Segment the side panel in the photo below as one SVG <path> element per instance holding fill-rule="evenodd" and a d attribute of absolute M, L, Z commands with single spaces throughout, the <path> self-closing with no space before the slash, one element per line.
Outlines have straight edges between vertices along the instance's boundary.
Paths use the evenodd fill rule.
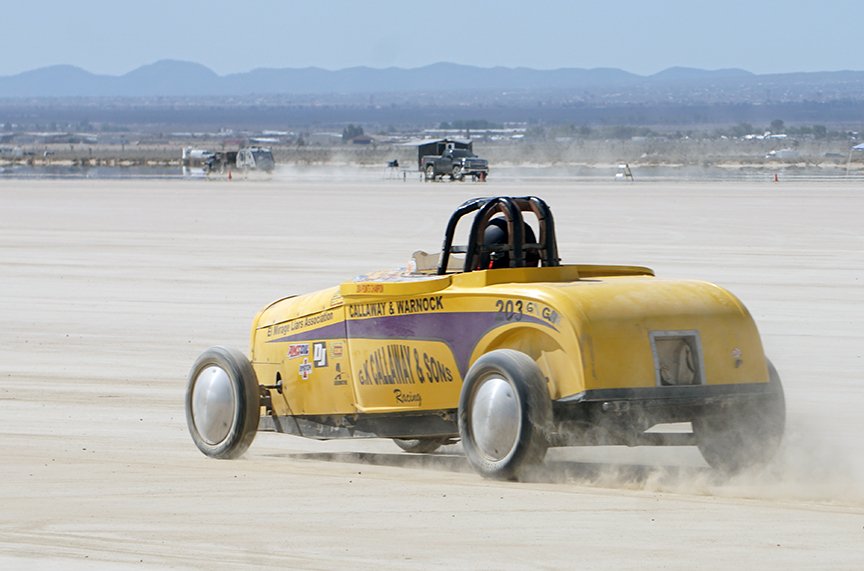
<path fill-rule="evenodd" d="M 542 330 L 552 335 L 557 331 L 555 313 L 547 306 L 528 299 L 492 293 L 477 294 L 476 290 L 447 292 L 407 296 L 345 295 L 347 328 L 355 389 L 359 411 L 368 412 L 457 409 L 463 378 L 476 357 L 476 349 L 484 338 L 524 330 L 526 326 Z"/>
<path fill-rule="evenodd" d="M 458 401 L 461 388 L 461 379 L 452 352 L 444 342 L 407 339 L 352 339 L 350 346 L 358 409 L 364 412 L 403 410 L 436 410 L 453 408 Z"/>
<path fill-rule="evenodd" d="M 340 305 L 325 310 L 259 327 L 256 331 L 254 343 L 253 364 L 261 384 L 270 387 L 271 402 L 275 413 L 281 415 L 348 414 L 356 412 L 345 325 L 345 308 Z"/>

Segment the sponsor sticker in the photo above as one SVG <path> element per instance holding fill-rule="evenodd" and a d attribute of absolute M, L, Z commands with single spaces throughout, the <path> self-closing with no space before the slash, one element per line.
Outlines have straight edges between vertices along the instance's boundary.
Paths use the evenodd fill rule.
<path fill-rule="evenodd" d="M 743 364 L 743 353 L 741 349 L 735 346 L 731 353 L 732 359 L 733 357 L 735 367 L 738 368 Z"/>
<path fill-rule="evenodd" d="M 341 365 L 336 362 L 335 369 L 336 374 L 333 381 L 333 386 L 342 386 L 347 385 L 347 381 L 344 377 L 341 369 Z"/>
<path fill-rule="evenodd" d="M 313 368 L 311 363 L 309 363 L 308 358 L 304 358 L 299 367 L 299 374 L 303 380 L 308 380 L 308 379 L 312 372 Z"/>
<path fill-rule="evenodd" d="M 301 343 L 299 344 L 292 344 L 288 346 L 288 350 L 287 355 L 288 359 L 292 359 L 296 358 L 309 356 L 309 343 Z"/>
<path fill-rule="evenodd" d="M 319 368 L 326 367 L 328 363 L 327 357 L 327 353 L 326 342 L 314 342 L 313 345 L 313 357 L 314 367 Z"/>

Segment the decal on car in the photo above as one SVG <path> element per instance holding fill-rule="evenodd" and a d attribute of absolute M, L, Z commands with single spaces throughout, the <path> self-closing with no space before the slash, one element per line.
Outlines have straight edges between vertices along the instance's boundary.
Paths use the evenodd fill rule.
<path fill-rule="evenodd" d="M 418 406 L 422 406 L 422 395 L 419 393 L 415 393 L 405 392 L 398 388 L 393 390 L 396 402 L 400 404 L 415 404 Z"/>
<path fill-rule="evenodd" d="M 348 306 L 348 312 L 350 318 L 378 317 L 386 315 L 386 302 L 381 302 L 377 303 L 369 303 L 353 304 Z"/>
<path fill-rule="evenodd" d="M 333 386 L 342 386 L 347 385 L 347 379 L 344 379 L 340 363 L 336 363 L 335 368 L 335 375 L 333 381 Z"/>
<path fill-rule="evenodd" d="M 433 383 L 453 383 L 454 375 L 449 366 L 438 358 L 416 347 L 412 347 L 407 344 L 389 344 L 374 349 L 362 363 L 357 373 L 358 382 L 361 386 L 368 385 L 416 384 Z"/>
<path fill-rule="evenodd" d="M 532 301 L 528 301 L 517 299 L 496 299 L 495 304 L 496 310 L 499 315 L 499 320 L 508 321 L 521 321 L 526 315 L 535 317 L 539 315 L 542 319 L 553 325 L 558 325 L 560 321 L 560 317 L 558 313 L 550 308 Z"/>
<path fill-rule="evenodd" d="M 299 367 L 299 373 L 300 377 L 304 380 L 308 380 L 312 372 L 313 368 L 311 363 L 309 363 L 308 358 L 304 358 Z"/>
<path fill-rule="evenodd" d="M 367 293 L 383 293 L 384 289 L 384 285 L 379 283 L 357 283 L 356 286 L 356 293 L 360 294 Z"/>
<path fill-rule="evenodd" d="M 443 295 L 436 295 L 422 298 L 403 300 L 398 300 L 389 302 L 389 315 L 400 314 L 405 314 L 420 313 L 434 311 L 444 311 Z"/>
<path fill-rule="evenodd" d="M 288 359 L 292 359 L 307 356 L 309 355 L 309 343 L 301 343 L 299 344 L 292 344 L 288 346 L 287 357 Z"/>
<path fill-rule="evenodd" d="M 283 336 L 318 325 L 328 323 L 334 320 L 335 316 L 333 311 L 325 311 L 316 314 L 293 320 L 287 323 L 274 324 L 267 328 L 267 337 L 278 337 Z"/>
<path fill-rule="evenodd" d="M 327 353 L 326 342 L 314 342 L 313 345 L 313 362 L 315 367 L 318 368 L 327 367 L 328 362 L 327 357 Z"/>

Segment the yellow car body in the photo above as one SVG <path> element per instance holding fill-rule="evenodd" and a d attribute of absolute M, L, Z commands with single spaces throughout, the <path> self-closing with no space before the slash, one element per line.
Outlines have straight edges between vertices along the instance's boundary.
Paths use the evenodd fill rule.
<path fill-rule="evenodd" d="M 533 371 L 549 403 L 519 405 L 540 410 L 540 421 L 527 412 L 508 412 L 504 429 L 492 418 L 493 439 L 515 425 L 542 424 L 542 447 L 573 444 L 698 444 L 711 465 L 737 470 L 750 463 L 723 449 L 743 433 L 729 427 L 729 409 L 745 410 L 745 420 L 758 415 L 760 408 L 771 407 L 777 424 L 779 380 L 765 357 L 758 330 L 745 306 L 727 290 L 707 282 L 662 279 L 643 266 L 557 265 L 535 267 L 509 267 L 456 272 L 401 271 L 364 276 L 321 291 L 280 299 L 261 310 L 252 322 L 250 360 L 259 397 L 257 428 L 316 438 L 384 437 L 430 444 L 425 450 L 462 438 L 481 412 L 460 421 L 460 400 L 466 409 L 465 381 L 483 355 L 514 356 Z M 522 461 L 499 468 L 505 453 L 490 452 L 472 464 L 491 477 L 515 477 Z M 681 443 L 679 437 L 645 434 L 653 425 L 674 422 L 694 422 L 693 436 Z M 780 439 L 773 425 L 773 442 L 757 454 L 768 458 Z M 489 388 L 488 406 L 510 400 Z M 743 434 L 757 440 L 762 437 L 748 433 L 765 427 L 754 426 Z M 508 380 L 507 372 L 484 377 Z M 722 442 L 710 441 L 711 436 L 723 433 Z"/>
<path fill-rule="evenodd" d="M 353 414 L 456 410 L 463 377 L 478 357 L 495 349 L 510 348 L 529 354 L 544 372 L 551 400 L 586 398 L 600 390 L 607 398 L 619 390 L 663 391 L 650 335 L 691 333 L 702 347 L 704 381 L 699 387 L 768 383 L 768 373 L 760 338 L 749 312 L 730 292 L 706 282 L 658 280 L 648 268 L 576 266 L 504 269 L 418 279 L 405 275 L 405 281 L 351 281 L 330 289 L 278 301 L 260 312 L 253 324 L 250 357 L 260 383 L 281 386 L 281 394 L 270 388 L 273 416 Z"/>

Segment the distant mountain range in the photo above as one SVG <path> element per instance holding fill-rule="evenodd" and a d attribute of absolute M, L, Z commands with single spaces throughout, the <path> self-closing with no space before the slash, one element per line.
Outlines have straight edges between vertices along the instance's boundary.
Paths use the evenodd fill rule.
<path fill-rule="evenodd" d="M 484 68 L 447 63 L 439 63 L 413 69 L 356 67 L 333 71 L 313 67 L 280 69 L 260 68 L 247 72 L 221 76 L 202 65 L 185 61 L 164 60 L 138 68 L 121 76 L 98 75 L 74 66 L 62 65 L 47 67 L 0 78 L 0 98 L 67 97 L 172 97 L 337 94 L 412 93 L 416 92 L 514 90 L 537 92 L 569 90 L 592 96 L 601 96 L 621 92 L 652 94 L 649 98 L 659 100 L 663 97 L 692 96 L 701 93 L 702 100 L 713 100 L 721 91 L 728 102 L 736 93 L 750 101 L 763 97 L 792 100 L 811 98 L 824 99 L 864 98 L 864 72 L 851 71 L 757 75 L 741 69 L 706 70 L 675 67 L 646 77 L 616 69 L 607 68 L 585 69 L 571 68 L 548 70 L 498 67 Z"/>

